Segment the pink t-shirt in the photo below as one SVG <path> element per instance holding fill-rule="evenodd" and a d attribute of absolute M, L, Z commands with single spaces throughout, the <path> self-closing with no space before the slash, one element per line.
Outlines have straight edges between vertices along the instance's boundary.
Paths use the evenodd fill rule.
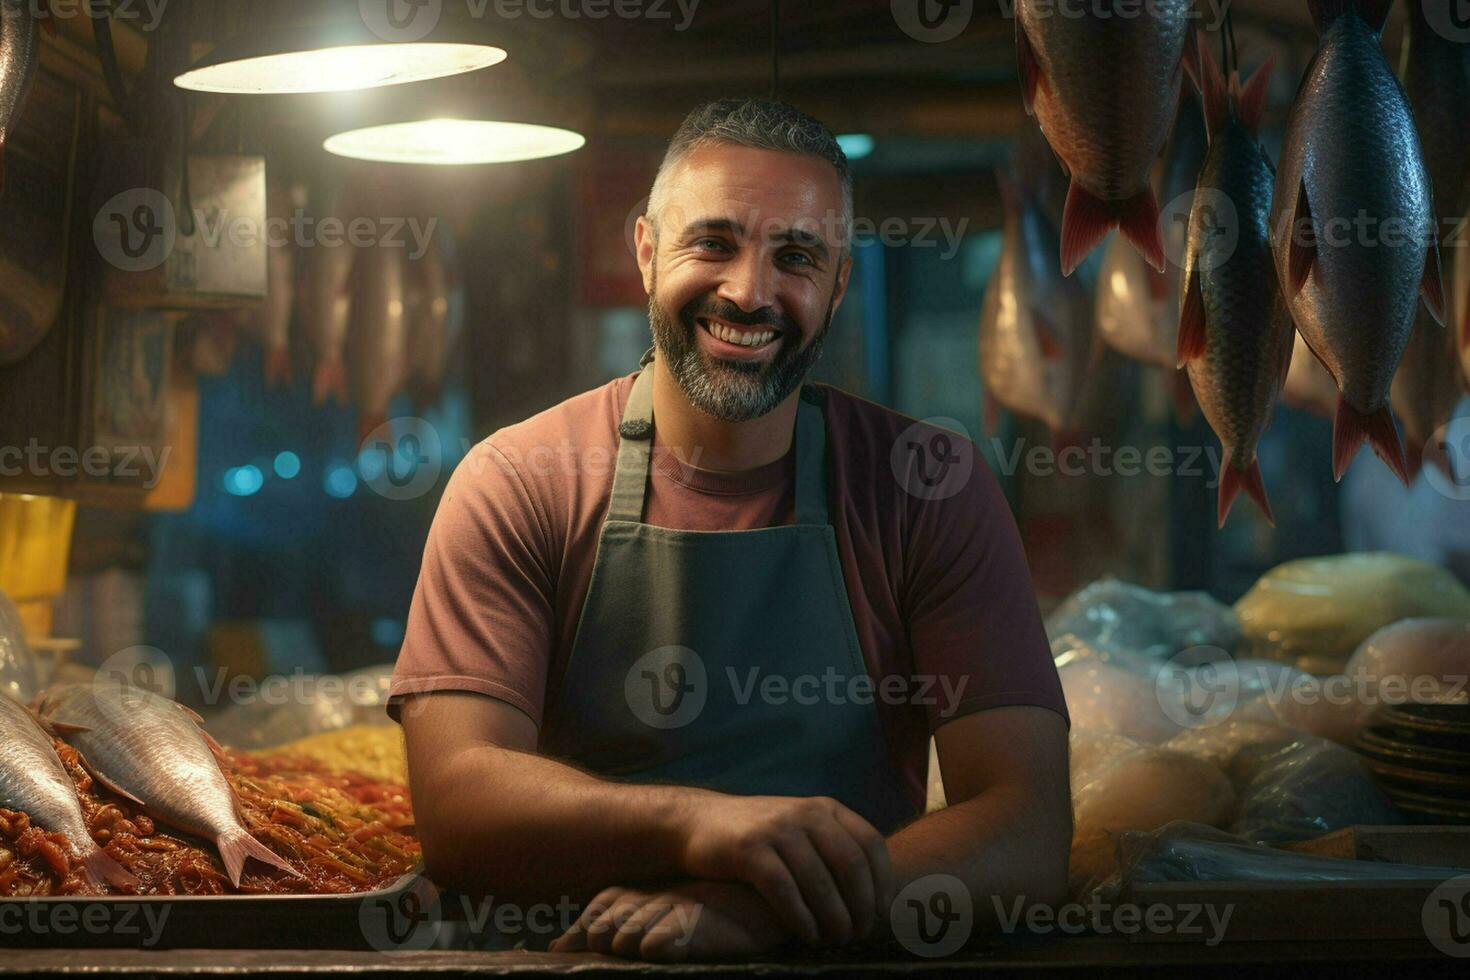
<path fill-rule="evenodd" d="M 943 723 L 976 710 L 1005 705 L 1042 705 L 1069 719 L 1016 527 L 1001 489 L 972 443 L 838 390 L 822 386 L 826 399 L 829 508 L 853 617 L 892 760 L 916 804 L 924 801 L 929 735 Z M 540 726 L 570 657 L 610 496 L 622 412 L 635 378 L 630 374 L 492 435 L 473 449 L 452 475 L 431 529 L 392 686 L 389 713 L 397 720 L 403 695 L 442 690 L 471 691 L 517 706 Z M 644 522 L 682 530 L 747 530 L 793 523 L 795 451 L 768 466 L 739 473 L 718 473 L 683 464 L 654 435 L 654 461 Z M 913 442 L 928 447 L 935 436 L 954 468 L 931 490 L 905 467 Z"/>

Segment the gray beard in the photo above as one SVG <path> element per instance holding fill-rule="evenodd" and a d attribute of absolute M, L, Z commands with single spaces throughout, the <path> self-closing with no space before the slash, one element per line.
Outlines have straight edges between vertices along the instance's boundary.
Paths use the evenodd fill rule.
<path fill-rule="evenodd" d="M 821 354 L 833 317 L 835 287 L 820 333 L 802 350 L 793 349 L 800 340 L 799 331 L 783 328 L 776 356 L 766 365 L 712 358 L 700 349 L 695 332 L 700 329 L 695 320 L 696 302 L 682 310 L 677 318 L 669 317 L 657 300 L 656 273 L 649 301 L 650 326 L 661 365 L 667 368 L 694 409 L 725 422 L 738 423 L 764 417 L 786 400 L 801 385 Z"/>

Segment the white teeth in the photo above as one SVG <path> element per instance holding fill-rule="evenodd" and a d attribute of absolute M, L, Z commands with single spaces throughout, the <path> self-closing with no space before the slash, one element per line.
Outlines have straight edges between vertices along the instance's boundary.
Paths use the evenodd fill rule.
<path fill-rule="evenodd" d="M 747 333 L 735 330 L 724 325 L 705 320 L 707 329 L 712 335 L 721 340 L 732 344 L 754 348 L 762 346 L 771 341 L 776 335 L 774 331 L 764 331 L 757 333 Z"/>

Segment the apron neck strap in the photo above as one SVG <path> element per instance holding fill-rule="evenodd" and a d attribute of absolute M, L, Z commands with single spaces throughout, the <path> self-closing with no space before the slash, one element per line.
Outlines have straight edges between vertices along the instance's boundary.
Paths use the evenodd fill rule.
<path fill-rule="evenodd" d="M 645 354 L 644 367 L 635 381 L 627 402 L 619 430 L 620 438 L 609 511 L 607 520 L 635 523 L 642 522 L 652 458 L 653 430 L 653 376 L 647 365 L 653 359 Z M 826 496 L 826 441 L 823 408 L 826 392 L 809 385 L 803 388 L 799 402 L 795 435 L 796 463 L 796 524 L 825 526 L 828 522 L 828 508 Z"/>

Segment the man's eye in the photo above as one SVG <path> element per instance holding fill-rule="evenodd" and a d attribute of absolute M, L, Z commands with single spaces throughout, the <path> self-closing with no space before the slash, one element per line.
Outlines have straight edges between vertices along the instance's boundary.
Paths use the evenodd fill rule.
<path fill-rule="evenodd" d="M 719 250 L 727 250 L 729 245 L 720 239 L 710 238 L 698 239 L 695 243 L 696 248 L 704 249 L 707 247 Z"/>
<path fill-rule="evenodd" d="M 782 257 L 785 260 L 796 260 L 791 264 L 798 264 L 813 265 L 812 259 L 804 252 L 795 251 L 784 253 Z"/>

